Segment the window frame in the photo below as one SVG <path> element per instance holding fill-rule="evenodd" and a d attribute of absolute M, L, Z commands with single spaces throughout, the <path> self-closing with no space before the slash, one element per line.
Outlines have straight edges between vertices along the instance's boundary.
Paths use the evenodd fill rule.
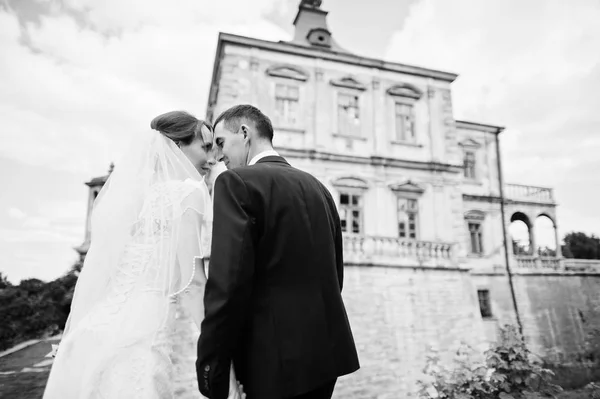
<path fill-rule="evenodd" d="M 414 101 L 407 101 L 403 99 L 395 98 L 393 103 L 394 111 L 393 119 L 394 121 L 394 141 L 401 143 L 416 143 L 417 139 L 416 128 L 415 106 Z M 406 123 L 403 124 L 403 128 L 401 130 L 399 124 L 401 115 L 409 118 L 411 127 L 410 131 L 406 131 Z M 404 107 L 409 110 L 408 115 L 399 113 L 398 110 L 399 107 Z"/>
<path fill-rule="evenodd" d="M 493 319 L 494 317 L 491 298 L 490 290 L 486 288 L 482 288 L 477 290 L 478 305 L 482 319 Z"/>
<path fill-rule="evenodd" d="M 396 221 L 398 233 L 398 238 L 405 240 L 419 240 L 420 236 L 420 228 L 419 224 L 420 220 L 419 213 L 419 200 L 414 196 L 400 195 L 396 195 L 397 219 Z M 414 222 L 414 237 L 410 237 L 411 232 L 410 225 L 410 218 L 411 214 L 415 217 Z M 401 201 L 405 201 L 407 206 L 407 210 L 401 210 Z M 404 236 L 402 236 L 401 223 L 405 223 L 405 227 Z M 414 209 L 410 209 L 410 205 L 411 201 L 414 205 Z M 402 213 L 404 217 L 401 220 Z"/>
<path fill-rule="evenodd" d="M 337 89 L 335 97 L 335 135 L 344 137 L 360 139 L 364 137 L 363 131 L 364 121 L 363 108 L 364 110 L 362 92 L 354 89 Z M 358 125 L 352 129 L 343 130 L 342 123 L 340 123 L 341 119 L 341 103 L 340 99 L 344 96 L 353 97 L 356 99 L 356 108 L 358 115 Z M 353 123 L 347 120 L 347 122 L 350 126 Z"/>
<path fill-rule="evenodd" d="M 273 94 L 274 105 L 275 125 L 281 127 L 289 127 L 293 128 L 298 127 L 300 123 L 301 107 L 301 85 L 296 81 L 287 81 L 278 79 L 274 83 L 274 96 Z M 286 110 L 289 114 L 289 104 L 294 101 L 296 109 L 295 111 L 296 115 L 293 121 L 289 119 L 289 115 L 286 117 Z M 280 115 L 279 110 L 278 103 L 280 99 L 283 101 L 284 107 L 284 113 Z M 278 89 L 278 87 L 284 87 L 286 92 L 286 96 L 280 96 Z M 289 93 L 291 88 L 296 89 L 296 98 L 293 98 Z"/>
<path fill-rule="evenodd" d="M 476 149 L 472 148 L 465 148 L 463 152 L 463 166 L 464 170 L 463 175 L 466 179 L 471 180 L 478 180 L 478 170 L 477 153 Z M 468 159 L 470 155 L 472 155 L 472 159 Z M 470 161 L 469 165 L 467 163 Z"/>
<path fill-rule="evenodd" d="M 346 188 L 338 188 L 338 199 L 339 207 L 338 212 L 340 215 L 340 219 L 342 227 L 342 234 L 359 235 L 364 235 L 364 192 Z M 353 232 L 353 225 L 354 219 L 353 212 L 358 212 L 357 224 L 358 226 L 358 232 Z M 342 204 L 342 196 L 348 196 L 348 204 Z M 358 198 L 356 205 L 352 203 L 352 198 Z M 348 228 L 350 224 L 351 228 L 349 230 Z M 341 214 L 343 209 L 343 215 Z M 345 227 L 343 222 L 345 222 Z"/>

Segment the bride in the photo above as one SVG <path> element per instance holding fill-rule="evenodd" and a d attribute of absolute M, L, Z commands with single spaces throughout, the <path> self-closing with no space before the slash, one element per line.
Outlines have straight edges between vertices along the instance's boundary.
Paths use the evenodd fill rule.
<path fill-rule="evenodd" d="M 44 399 L 133 398 L 153 399 L 176 398 L 202 398 L 195 381 L 195 345 L 204 313 L 203 298 L 206 277 L 203 260 L 209 256 L 212 207 L 209 192 L 204 179 L 214 165 L 212 129 L 208 124 L 185 112 L 175 111 L 158 116 L 150 124 L 154 130 L 137 139 L 133 147 L 110 176 L 94 205 L 92 220 L 92 242 L 76 286 L 68 320 L 45 390 Z M 238 386 L 231 368 L 229 399 L 243 398 L 242 386 Z"/>

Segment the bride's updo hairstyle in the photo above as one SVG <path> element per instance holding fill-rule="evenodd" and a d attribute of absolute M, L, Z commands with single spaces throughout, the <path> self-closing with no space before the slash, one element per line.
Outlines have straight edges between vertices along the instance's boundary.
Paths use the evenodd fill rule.
<path fill-rule="evenodd" d="M 160 115 L 154 118 L 150 123 L 151 128 L 158 131 L 166 137 L 175 142 L 178 146 L 182 145 L 190 145 L 195 138 L 199 139 L 204 143 L 212 143 L 212 127 L 204 121 L 198 119 L 189 113 L 184 111 L 172 111 Z"/>

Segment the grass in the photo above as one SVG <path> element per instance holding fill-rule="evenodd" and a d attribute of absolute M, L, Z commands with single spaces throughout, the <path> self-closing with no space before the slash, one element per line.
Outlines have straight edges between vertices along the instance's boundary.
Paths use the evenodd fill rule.
<path fill-rule="evenodd" d="M 51 349 L 51 342 L 43 341 L 11 354 L 0 358 L 0 398 L 23 399 L 38 399 L 42 397 L 45 385 L 48 378 L 50 368 L 49 366 L 38 368 L 38 372 L 20 372 L 25 368 L 32 368 L 35 364 L 48 359 L 44 356 L 49 353 Z M 3 374 L 1 373 L 14 372 L 13 374 Z"/>
<path fill-rule="evenodd" d="M 4 357 L 0 358 L 0 398 L 21 399 L 41 399 L 49 374 L 49 366 L 37 368 L 40 371 L 34 372 L 20 372 L 25 368 L 33 368 L 34 365 L 46 359 L 45 355 L 49 353 L 51 349 L 51 343 L 57 343 L 54 341 L 43 341 L 38 343 Z M 588 399 L 595 398 L 590 390 L 582 389 L 566 391 L 557 396 L 557 399 Z M 14 372 L 14 374 L 1 374 L 7 372 Z"/>

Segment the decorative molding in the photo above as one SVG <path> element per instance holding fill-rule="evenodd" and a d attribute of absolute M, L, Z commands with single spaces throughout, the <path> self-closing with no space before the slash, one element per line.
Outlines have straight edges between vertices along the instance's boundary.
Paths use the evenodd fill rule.
<path fill-rule="evenodd" d="M 436 90 L 434 88 L 430 87 L 428 87 L 427 92 L 429 98 L 434 98 L 435 96 Z"/>
<path fill-rule="evenodd" d="M 468 148 L 473 148 L 477 149 L 482 147 L 482 144 L 471 138 L 468 138 L 457 144 L 463 147 Z"/>
<path fill-rule="evenodd" d="M 495 203 L 499 204 L 502 202 L 500 197 L 494 196 L 470 195 L 472 194 L 462 194 L 462 197 L 464 201 L 473 201 L 491 203 Z M 507 202 L 506 200 L 505 203 Z"/>
<path fill-rule="evenodd" d="M 488 133 L 497 134 L 501 133 L 504 129 L 504 127 L 467 121 L 461 120 L 456 120 L 456 127 L 460 129 L 477 131 L 480 132 L 484 132 Z"/>
<path fill-rule="evenodd" d="M 423 93 L 416 87 L 412 85 L 408 84 L 399 84 L 391 87 L 387 90 L 387 93 L 392 96 L 399 97 L 405 97 L 410 98 L 416 100 L 420 99 Z"/>
<path fill-rule="evenodd" d="M 402 183 L 398 183 L 389 185 L 391 190 L 397 193 L 404 193 L 419 194 L 419 195 L 424 193 L 425 189 L 409 180 Z"/>
<path fill-rule="evenodd" d="M 472 221 L 477 221 L 482 222 L 485 218 L 485 213 L 481 211 L 477 210 L 470 210 L 464 214 L 464 218 L 467 220 Z"/>
<path fill-rule="evenodd" d="M 458 165 L 435 162 L 410 161 L 405 159 L 374 156 L 367 157 L 340 153 L 334 153 L 321 150 L 292 148 L 283 146 L 275 148 L 282 156 L 297 159 L 308 159 L 332 162 L 346 163 L 362 165 L 369 165 L 381 167 L 404 168 L 414 170 L 422 170 L 441 173 L 444 172 L 458 174 L 462 174 L 464 169 L 462 165 Z"/>
<path fill-rule="evenodd" d="M 348 177 L 341 177 L 336 179 L 332 181 L 332 185 L 336 187 L 348 188 L 364 190 L 368 189 L 368 184 L 365 180 L 355 177 L 350 176 Z"/>
<path fill-rule="evenodd" d="M 323 81 L 324 76 L 324 72 L 323 69 L 319 68 L 318 67 L 315 71 L 315 79 L 318 81 Z"/>
<path fill-rule="evenodd" d="M 217 80 L 217 67 L 221 62 L 224 49 L 227 45 L 242 46 L 248 48 L 257 48 L 277 52 L 283 54 L 290 54 L 336 62 L 368 68 L 376 68 L 382 71 L 387 71 L 415 76 L 430 78 L 447 82 L 453 82 L 458 76 L 458 74 L 419 67 L 364 57 L 348 53 L 328 52 L 324 52 L 320 49 L 316 47 L 301 46 L 287 42 L 275 42 L 230 34 L 220 32 L 217 47 L 217 55 L 215 58 L 215 66 L 212 79 L 213 85 Z"/>
<path fill-rule="evenodd" d="M 372 83 L 372 87 L 374 90 L 378 90 L 380 86 L 380 80 L 377 79 L 373 79 Z"/>
<path fill-rule="evenodd" d="M 352 76 L 346 76 L 339 79 L 333 79 L 330 81 L 331 85 L 338 87 L 348 88 L 357 90 L 364 91 L 368 88 L 367 87 Z"/>
<path fill-rule="evenodd" d="M 300 68 L 296 66 L 288 65 L 277 65 L 270 67 L 266 70 L 266 74 L 270 76 L 291 79 L 299 81 L 308 81 L 308 75 L 305 71 Z"/>
<path fill-rule="evenodd" d="M 257 58 L 255 57 L 251 57 L 250 60 L 250 69 L 253 71 L 257 71 L 259 66 L 259 62 Z"/>

